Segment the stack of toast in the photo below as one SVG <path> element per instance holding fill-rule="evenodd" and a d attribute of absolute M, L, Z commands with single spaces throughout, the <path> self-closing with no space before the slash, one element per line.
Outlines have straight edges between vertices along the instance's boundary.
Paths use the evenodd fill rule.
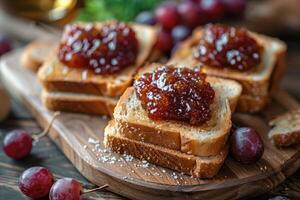
<path fill-rule="evenodd" d="M 131 24 L 131 26 L 135 32 L 139 45 L 138 55 L 134 64 L 117 73 L 104 75 L 94 73 L 93 71 L 82 68 L 71 68 L 63 64 L 57 57 L 57 51 L 54 51 L 52 55 L 50 55 L 39 70 L 38 73 L 38 77 L 43 86 L 42 101 L 47 108 L 51 110 L 55 110 L 93 114 L 111 115 L 120 95 L 124 92 L 127 87 L 131 85 L 133 77 L 137 69 L 143 65 L 147 61 L 151 59 L 155 59 L 153 54 L 153 47 L 156 41 L 156 29 L 150 26 L 143 25 Z M 101 23 L 95 24 L 95 26 L 101 27 Z M 87 25 L 81 24 L 83 27 Z"/>
<path fill-rule="evenodd" d="M 121 97 L 114 111 L 113 118 L 105 129 L 105 145 L 115 151 L 122 153 L 128 153 L 138 158 L 147 160 L 153 163 L 197 177 L 208 178 L 216 175 L 225 160 L 227 153 L 227 145 L 226 143 L 231 126 L 231 114 L 235 109 L 237 102 L 242 90 L 241 86 L 237 82 L 208 76 L 207 80 L 215 90 L 216 96 L 213 105 L 213 112 L 212 117 L 209 122 L 201 126 L 194 126 L 176 121 L 155 121 L 149 118 L 146 111 L 142 107 L 140 102 L 133 87 L 129 87 Z M 142 69 L 137 76 L 138 77 L 147 72 L 152 71 L 162 65 L 160 64 L 152 64 Z"/>

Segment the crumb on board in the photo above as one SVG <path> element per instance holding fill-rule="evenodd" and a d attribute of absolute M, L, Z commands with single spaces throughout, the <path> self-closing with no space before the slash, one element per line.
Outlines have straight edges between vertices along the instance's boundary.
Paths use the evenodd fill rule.
<path fill-rule="evenodd" d="M 186 183 L 184 176 L 187 176 L 183 173 L 175 172 L 171 170 L 167 170 L 161 167 L 157 167 L 153 165 L 152 165 L 146 160 L 142 160 L 136 159 L 135 160 L 133 156 L 126 153 L 117 155 L 109 149 L 105 148 L 101 145 L 100 141 L 91 137 L 89 137 L 87 143 L 88 141 L 88 144 L 83 146 L 84 149 L 88 149 L 96 154 L 94 154 L 97 158 L 98 162 L 104 163 L 107 164 L 118 164 L 120 168 L 126 166 L 127 161 L 128 162 L 134 162 L 133 167 L 128 169 L 128 176 L 124 176 L 123 179 L 129 179 L 131 175 L 136 173 L 135 169 L 142 168 L 147 169 L 147 171 L 145 171 L 145 175 L 148 176 L 152 176 L 163 177 L 165 173 L 166 175 L 168 174 L 179 184 Z M 157 169 L 161 169 L 158 172 Z"/>

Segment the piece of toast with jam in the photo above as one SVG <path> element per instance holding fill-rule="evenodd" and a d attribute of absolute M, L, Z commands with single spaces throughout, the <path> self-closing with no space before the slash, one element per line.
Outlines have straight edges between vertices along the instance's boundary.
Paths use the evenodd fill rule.
<path fill-rule="evenodd" d="M 252 32 L 244 28 L 239 28 L 218 24 L 210 24 L 195 29 L 192 36 L 181 44 L 177 49 L 168 63 L 179 65 L 201 66 L 209 76 L 214 76 L 236 80 L 243 86 L 243 91 L 238 104 L 238 110 L 245 112 L 256 112 L 261 110 L 268 102 L 273 92 L 278 88 L 279 82 L 284 73 L 285 65 L 285 60 L 286 46 L 284 42 L 274 38 Z"/>
<path fill-rule="evenodd" d="M 44 88 L 42 99 L 47 108 L 54 110 L 77 112 L 82 112 L 92 114 L 101 114 L 110 115 L 117 102 L 118 98 L 132 82 L 133 77 L 138 68 L 144 64 L 151 55 L 156 39 L 156 29 L 150 26 L 133 24 L 127 24 L 114 21 L 109 22 L 86 24 L 74 24 L 66 26 L 58 48 L 53 53 L 44 63 L 38 73 L 38 77 Z"/>
<path fill-rule="evenodd" d="M 165 65 L 156 63 L 145 66 L 138 74 L 134 82 L 134 86 L 127 89 L 121 97 L 114 111 L 113 118 L 105 130 L 105 145 L 110 148 L 120 153 L 128 153 L 136 157 L 141 158 L 153 163 L 197 177 L 204 178 L 212 177 L 217 174 L 225 159 L 227 154 L 227 140 L 232 124 L 231 119 L 231 115 L 235 108 L 239 97 L 242 91 L 242 87 L 236 81 L 223 79 L 214 77 L 208 77 L 199 70 L 188 67 L 179 67 L 171 65 Z M 147 151 L 141 151 L 140 149 L 147 149 Z"/>

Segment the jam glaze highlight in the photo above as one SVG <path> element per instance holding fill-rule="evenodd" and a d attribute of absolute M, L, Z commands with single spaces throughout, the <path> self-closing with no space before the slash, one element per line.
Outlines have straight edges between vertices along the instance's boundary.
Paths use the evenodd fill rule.
<path fill-rule="evenodd" d="M 136 34 L 132 28 L 124 23 L 112 22 L 106 22 L 99 28 L 92 24 L 82 25 L 75 24 L 66 26 L 64 32 L 62 39 L 59 46 L 58 55 L 59 60 L 67 66 L 74 68 L 83 68 L 92 70 L 97 74 L 112 74 L 120 71 L 130 65 L 134 64 L 138 53 L 138 41 L 136 38 Z"/>
<path fill-rule="evenodd" d="M 176 68 L 171 65 L 167 66 L 163 66 L 157 69 L 152 73 L 146 73 L 134 81 L 134 87 L 138 98 L 141 102 L 142 107 L 147 111 L 149 117 L 154 120 L 172 120 L 186 122 L 192 125 L 201 125 L 210 120 L 212 116 L 212 112 L 209 106 L 214 102 L 215 93 L 213 89 L 206 80 L 206 75 L 199 71 L 186 68 Z"/>
<path fill-rule="evenodd" d="M 202 35 L 198 44 L 194 50 L 193 53 L 194 58 L 206 65 L 209 66 L 221 68 L 227 68 L 236 70 L 241 71 L 246 71 L 256 67 L 260 64 L 261 60 L 261 54 L 263 47 L 259 45 L 256 41 L 248 32 L 245 28 L 241 28 L 229 27 L 224 25 L 216 24 L 209 24 L 204 27 Z"/>

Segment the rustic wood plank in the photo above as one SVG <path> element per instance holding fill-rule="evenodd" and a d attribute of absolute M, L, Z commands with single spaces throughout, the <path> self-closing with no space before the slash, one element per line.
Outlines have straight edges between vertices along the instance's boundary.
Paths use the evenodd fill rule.
<path fill-rule="evenodd" d="M 175 199 L 202 197 L 209 199 L 216 199 L 216 193 L 220 193 L 222 198 L 235 198 L 262 193 L 273 188 L 283 181 L 290 173 L 295 172 L 300 165 L 299 159 L 300 147 L 295 147 L 284 150 L 280 150 L 273 146 L 267 138 L 266 134 L 269 128 L 260 115 L 255 115 L 237 114 L 235 118 L 240 121 L 256 128 L 262 134 L 265 144 L 265 152 L 263 158 L 258 163 L 251 165 L 243 166 L 230 159 L 226 160 L 226 166 L 232 173 L 226 173 L 226 168 L 215 178 L 203 180 L 189 177 L 176 172 L 152 165 L 144 167 L 142 161 L 135 159 L 129 161 L 126 156 L 121 156 L 111 152 L 104 148 L 101 141 L 103 140 L 103 130 L 108 120 L 96 117 L 85 115 L 63 113 L 54 123 L 49 135 L 61 149 L 78 170 L 92 182 L 98 185 L 108 183 L 110 186 L 108 190 L 133 198 L 140 199 L 150 199 L 159 197 L 162 199 L 168 199 L 170 195 Z M 20 99 L 37 119 L 42 126 L 46 126 L 50 121 L 52 114 L 43 107 L 40 101 L 39 96 L 41 89 L 36 79 L 34 74 L 26 70 L 20 66 L 19 60 L 20 50 L 7 56 L 2 63 L 1 67 L 4 83 L 14 95 Z M 293 109 L 298 106 L 296 102 L 291 99 L 286 95 L 280 95 L 279 100 L 285 97 L 288 104 L 278 104 L 278 100 L 273 102 L 272 107 L 282 107 L 282 110 Z"/>
<path fill-rule="evenodd" d="M 19 191 L 17 185 L 19 176 L 21 171 L 25 170 L 27 166 L 31 166 L 36 165 L 37 162 L 30 160 L 31 161 L 24 160 L 21 162 L 15 163 L 12 165 L 0 165 L 0 196 L 6 199 L 24 200 L 28 199 L 22 195 Z M 268 194 L 255 199 L 263 200 L 279 195 L 285 195 L 290 197 L 295 198 L 300 196 L 299 192 L 300 182 L 300 171 L 291 177 L 290 177 L 281 185 L 275 190 L 268 193 Z M 66 172 L 70 171 L 74 171 L 75 173 L 80 174 L 76 170 L 68 160 L 61 158 L 65 158 L 58 150 L 53 143 L 49 139 L 45 142 L 49 143 L 47 152 L 49 152 L 54 155 L 50 158 L 46 157 L 41 159 L 53 160 L 51 161 L 53 162 L 43 163 L 43 166 L 52 169 L 53 165 L 58 165 L 59 169 L 61 164 L 65 167 L 57 172 L 56 177 L 66 177 Z M 26 112 L 30 117 L 30 115 L 26 109 L 20 109 L 14 108 L 12 113 L 8 120 L 0 124 L 0 132 L 1 130 L 0 140 L 9 129 L 17 128 L 10 125 L 7 129 L 7 122 L 13 121 L 24 120 L 22 117 L 15 117 L 20 116 L 17 112 Z M 116 195 L 109 192 L 98 192 L 87 195 L 83 199 L 122 199 Z M 7 158 L 0 150 L 0 157 L 1 163 L 10 163 L 11 159 Z M 39 145 L 34 147 L 35 151 L 34 154 L 39 154 L 40 152 L 39 147 L 43 148 L 44 145 Z M 85 179 L 79 175 L 75 175 L 75 176 L 68 174 L 68 176 L 81 180 Z M 29 127 L 21 125 L 17 127 L 31 131 L 31 126 Z M 7 173 L 3 166 L 9 166 L 9 168 L 12 172 Z M 10 182 L 3 178 L 3 176 L 8 176 L 5 174 L 9 174 Z M 35 127 L 39 127 L 33 119 L 31 123 L 35 123 Z M 23 166 L 22 163 L 27 162 L 26 166 Z M 43 157 L 39 155 L 35 157 Z"/>

